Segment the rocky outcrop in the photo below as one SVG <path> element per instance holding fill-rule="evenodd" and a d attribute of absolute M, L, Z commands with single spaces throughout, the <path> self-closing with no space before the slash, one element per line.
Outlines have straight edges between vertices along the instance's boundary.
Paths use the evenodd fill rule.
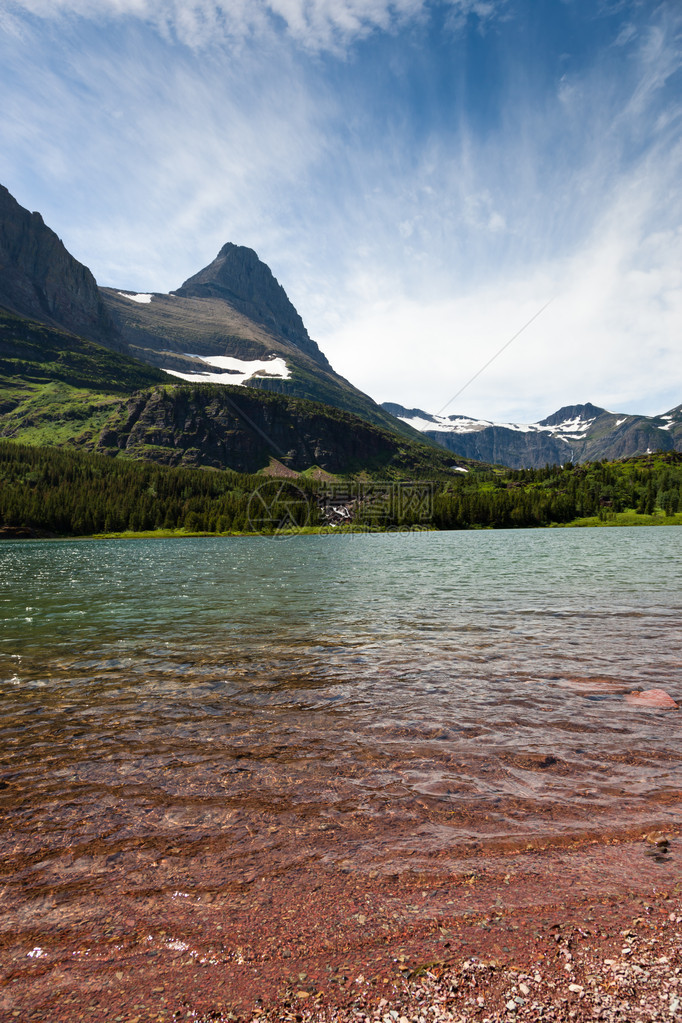
<path fill-rule="evenodd" d="M 664 690 L 656 688 L 644 691 L 635 691 L 625 696 L 625 698 L 628 703 L 634 706 L 639 706 L 654 709 L 674 710 L 678 708 L 677 704 L 668 693 Z"/>
<path fill-rule="evenodd" d="M 53 326 L 59 326 L 89 339 L 116 346 L 112 323 L 99 293 L 96 281 L 89 269 L 72 257 L 54 231 L 47 227 L 39 213 L 32 213 L 20 206 L 5 187 L 0 186 L 0 304 L 11 311 Z"/>
<path fill-rule="evenodd" d="M 290 301 L 284 289 L 276 279 L 267 265 L 260 260 L 254 250 L 227 242 L 212 263 L 184 282 L 174 294 L 184 297 L 213 298 L 223 299 L 248 318 L 263 325 L 266 329 L 292 343 L 325 368 L 329 368 L 329 363 L 315 342 L 311 340 L 300 316 Z"/>
<path fill-rule="evenodd" d="M 353 473 L 361 470 L 403 466 L 421 457 L 432 461 L 433 469 L 442 472 L 447 461 L 436 449 L 414 444 L 348 413 L 319 404 L 249 389 L 187 384 L 172 388 L 157 388 L 132 395 L 105 426 L 98 439 L 97 450 L 114 455 L 124 452 L 131 457 L 148 459 L 171 466 L 205 467 L 251 473 L 265 469 L 274 458 L 297 473 L 316 465 L 330 473 Z"/>

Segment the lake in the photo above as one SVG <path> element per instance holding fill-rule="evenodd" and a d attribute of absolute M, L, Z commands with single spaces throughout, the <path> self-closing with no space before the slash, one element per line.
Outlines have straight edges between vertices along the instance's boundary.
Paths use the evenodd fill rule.
<path fill-rule="evenodd" d="M 174 844 L 217 834 L 236 871 L 283 869 L 304 857 L 385 867 L 407 854 L 462 856 L 474 849 L 513 849 L 609 831 L 616 835 L 680 820 L 680 714 L 632 707 L 623 698 L 630 690 L 660 687 L 682 700 L 682 616 L 681 529 L 605 529 L 195 539 L 0 542 L 0 618 L 1 782 L 5 819 L 2 853 L 36 882 L 58 887 L 95 874 L 112 854 L 130 856 L 130 868 Z"/>

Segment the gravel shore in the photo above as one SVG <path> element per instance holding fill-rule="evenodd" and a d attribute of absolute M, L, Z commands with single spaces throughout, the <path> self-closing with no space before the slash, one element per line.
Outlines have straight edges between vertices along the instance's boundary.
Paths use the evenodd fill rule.
<path fill-rule="evenodd" d="M 91 890 L 75 891 L 54 901 L 27 888 L 6 914 L 0 933 L 0 1020 L 21 1023 L 229 1023 L 485 1023 L 539 1020 L 647 1022 L 682 1019 L 682 874 L 675 854 L 679 840 L 674 831 L 662 846 L 657 838 L 604 836 L 571 846 L 538 848 L 512 853 L 478 854 L 457 862 L 413 856 L 370 868 L 362 859 L 306 864 L 268 875 L 228 873 L 209 855 L 201 885 L 176 891 L 178 861 L 161 861 L 136 885 L 121 871 L 110 874 L 106 888 L 93 878 Z"/>
<path fill-rule="evenodd" d="M 310 1023 L 504 1023 L 516 1021 L 626 1021 L 630 1023 L 660 1023 L 682 1018 L 682 905 L 678 892 L 653 894 L 653 900 L 640 900 L 640 914 L 615 934 L 612 929 L 613 915 L 605 930 L 599 923 L 599 913 L 585 914 L 592 926 L 586 930 L 572 922 L 565 924 L 554 922 L 542 931 L 535 928 L 534 914 L 520 916 L 518 924 L 523 952 L 504 961 L 483 955 L 413 965 L 403 953 L 396 960 L 404 980 L 392 996 L 371 1000 L 362 974 L 352 981 L 358 993 L 349 1006 L 309 1005 L 307 991 L 295 992 L 292 1003 L 265 1010 L 258 1009 L 246 1018 L 258 1023 L 281 1021 L 304 1021 Z M 202 1016 L 201 1022 L 239 1019 L 234 1014 Z"/>

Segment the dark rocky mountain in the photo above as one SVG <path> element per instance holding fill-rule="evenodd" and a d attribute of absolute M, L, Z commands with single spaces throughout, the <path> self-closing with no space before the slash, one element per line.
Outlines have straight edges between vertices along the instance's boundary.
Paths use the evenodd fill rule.
<path fill-rule="evenodd" d="M 135 295 L 106 288 L 100 290 L 118 332 L 131 355 L 189 382 L 245 383 L 252 387 L 321 402 L 351 412 L 376 425 L 395 430 L 412 439 L 418 438 L 414 429 L 392 417 L 373 400 L 335 372 L 303 326 L 302 320 L 267 266 L 249 249 L 229 244 L 212 264 L 170 294 Z M 263 284 L 263 301 L 258 300 L 257 283 Z"/>
<path fill-rule="evenodd" d="M 311 340 L 300 316 L 290 301 L 284 289 L 276 279 L 267 265 L 261 261 L 252 249 L 226 242 L 211 264 L 189 279 L 172 294 L 182 297 L 222 299 L 247 318 L 263 326 L 274 335 L 289 341 L 312 358 L 326 369 L 331 369 L 326 357 L 321 353 L 316 343 Z"/>
<path fill-rule="evenodd" d="M 520 467 L 621 457 L 659 449 L 682 449 L 682 405 L 659 417 L 618 415 L 589 404 L 565 407 L 536 425 L 498 424 L 459 416 L 441 417 L 388 403 L 381 407 L 334 371 L 311 337 L 281 285 L 253 250 L 227 243 L 212 262 L 171 294 L 138 294 L 99 287 L 89 269 L 74 259 L 39 214 L 27 211 L 0 185 L 0 434 L 40 443 L 75 443 L 175 463 L 238 467 L 242 450 L 250 472 L 263 467 L 269 458 L 281 456 L 297 466 L 309 460 L 335 472 L 366 459 L 372 465 L 394 464 L 377 453 L 386 442 L 366 433 L 367 423 L 394 437 L 393 443 L 415 442 L 408 459 L 421 465 L 433 458 L 434 471 L 448 471 L 433 442 L 465 459 Z M 231 385 L 246 384 L 238 403 L 250 408 L 247 418 L 239 414 Z M 121 395 L 130 395 L 132 413 L 122 411 Z M 264 391 L 282 395 L 282 404 L 274 403 Z M 324 415 L 311 402 L 331 406 Z M 156 386 L 133 399 L 133 391 Z M 209 389 L 185 385 L 217 384 Z"/>
<path fill-rule="evenodd" d="M 55 233 L 43 223 L 42 217 L 21 207 L 5 188 L 0 187 L 0 306 L 14 313 L 101 344 L 191 382 L 236 383 L 326 403 L 409 438 L 431 444 L 405 424 L 395 420 L 373 400 L 335 372 L 307 332 L 301 318 L 268 268 L 251 249 L 227 243 L 213 262 L 170 294 L 137 294 L 98 286 L 90 270 L 71 256 Z"/>
<path fill-rule="evenodd" d="M 148 459 L 168 466 L 227 468 L 251 474 L 275 464 L 274 471 L 303 472 L 315 467 L 333 474 L 369 473 L 398 477 L 411 475 L 440 478 L 454 474 L 451 455 L 438 448 L 411 442 L 342 410 L 284 395 L 261 393 L 245 388 L 183 384 L 171 389 L 160 387 L 138 392 L 116 408 L 99 434 L 94 450 L 110 454 L 124 453 L 127 457 Z M 468 470 L 487 468 L 466 462 Z"/>
<path fill-rule="evenodd" d="M 56 234 L 46 225 L 38 212 L 31 213 L 19 205 L 6 188 L 0 185 L 0 305 L 11 311 L 73 332 L 89 339 L 117 347 L 114 328 L 92 273 L 82 264 L 72 257 Z"/>
<path fill-rule="evenodd" d="M 434 415 L 419 409 L 408 409 L 394 403 L 383 403 L 385 409 L 452 452 L 471 458 L 518 468 L 542 467 L 547 464 L 561 464 L 621 458 L 659 450 L 682 450 L 682 404 L 660 416 L 652 417 L 613 413 L 589 403 L 564 407 L 536 424 L 501 424 L 454 415 L 446 417 Z"/>
<path fill-rule="evenodd" d="M 143 296 L 99 290 L 90 271 L 74 259 L 40 217 L 21 208 L 5 189 L 0 192 L 0 436 L 31 444 L 73 446 L 117 456 L 153 460 L 164 464 L 257 472 L 264 469 L 290 475 L 316 467 L 327 472 L 441 476 L 451 471 L 452 457 L 394 418 L 332 371 L 269 269 L 248 249 L 226 245 L 217 261 L 170 296 Z M 268 385 L 326 399 L 327 404 L 263 390 Z"/>

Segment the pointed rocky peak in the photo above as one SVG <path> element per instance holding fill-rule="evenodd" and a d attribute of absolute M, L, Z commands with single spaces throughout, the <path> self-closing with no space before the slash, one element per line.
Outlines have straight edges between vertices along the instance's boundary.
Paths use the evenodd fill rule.
<path fill-rule="evenodd" d="M 310 338 L 301 318 L 284 290 L 265 263 L 261 261 L 255 251 L 247 247 L 226 243 L 211 264 L 184 282 L 174 294 L 184 297 L 217 298 L 225 300 L 239 312 L 264 326 L 274 334 L 290 342 L 320 363 L 327 366 L 327 360 Z"/>
<path fill-rule="evenodd" d="M 582 421 L 593 420 L 607 411 L 590 403 L 582 404 L 563 407 L 553 414 L 539 422 L 539 426 L 560 426 L 570 421 L 574 421 L 578 420 Z"/>
<path fill-rule="evenodd" d="M 101 299 L 95 279 L 90 270 L 71 256 L 55 232 L 46 226 L 40 214 L 23 208 L 4 186 L 0 186 L 0 304 L 18 314 L 62 327 L 93 340 L 101 340 L 112 337 L 113 326 Z"/>

